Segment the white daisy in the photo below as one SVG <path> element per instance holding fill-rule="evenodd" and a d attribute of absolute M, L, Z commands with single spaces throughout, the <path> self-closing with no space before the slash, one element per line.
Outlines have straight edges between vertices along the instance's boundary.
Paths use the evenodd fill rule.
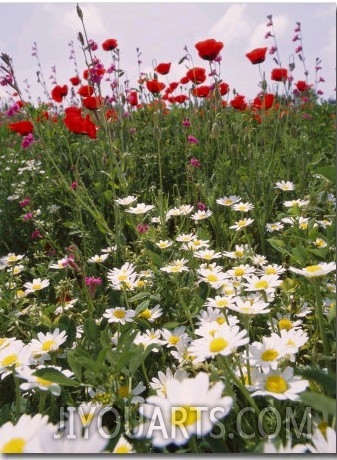
<path fill-rule="evenodd" d="M 3 424 L 0 428 L 0 453 L 6 454 L 43 453 L 44 451 L 41 445 L 41 442 L 46 432 L 50 432 L 51 435 L 55 431 L 54 426 L 48 423 L 48 417 L 37 413 L 34 417 L 23 413 L 15 425 L 9 421 Z"/>
<path fill-rule="evenodd" d="M 244 219 L 242 219 L 238 221 L 234 222 L 236 223 L 228 228 L 233 229 L 239 231 L 243 228 L 244 228 L 248 226 L 254 222 L 254 219 L 248 218 Z"/>
<path fill-rule="evenodd" d="M 119 198 L 115 200 L 116 203 L 123 206 L 127 206 L 133 203 L 137 200 L 137 197 L 133 196 L 134 195 L 130 195 L 128 196 L 123 198 Z"/>
<path fill-rule="evenodd" d="M 261 296 L 257 295 L 258 296 L 244 297 L 236 297 L 232 299 L 232 301 L 228 307 L 231 310 L 236 311 L 244 315 L 253 315 L 269 313 L 270 312 L 269 303 L 265 302 Z"/>
<path fill-rule="evenodd" d="M 198 210 L 198 211 L 191 215 L 190 218 L 195 221 L 203 220 L 211 216 L 214 213 L 210 210 Z"/>
<path fill-rule="evenodd" d="M 266 230 L 270 233 L 274 232 L 275 231 L 281 231 L 284 227 L 284 226 L 281 222 L 277 221 L 278 222 L 270 223 L 266 223 Z"/>
<path fill-rule="evenodd" d="M 60 347 L 67 339 L 66 331 L 64 330 L 60 331 L 58 327 L 52 332 L 48 332 L 45 334 L 41 332 L 37 332 L 37 339 L 32 339 L 30 343 L 31 350 L 33 357 L 38 356 L 50 353 L 51 352 L 58 351 Z"/>
<path fill-rule="evenodd" d="M 134 311 L 130 309 L 126 309 L 123 307 L 115 307 L 110 309 L 106 309 L 104 313 L 103 312 L 103 317 L 108 318 L 108 322 L 111 323 L 119 323 L 123 325 L 127 322 L 132 322 L 134 321 L 135 311 Z"/>
<path fill-rule="evenodd" d="M 204 361 L 209 358 L 213 358 L 219 355 L 226 356 L 234 353 L 237 348 L 248 343 L 250 339 L 247 337 L 247 333 L 246 329 L 240 330 L 238 326 L 231 326 L 224 324 L 216 329 L 208 330 L 208 334 L 198 339 L 192 340 L 188 348 L 189 353 L 195 357 L 193 361 L 195 363 L 199 363 Z"/>
<path fill-rule="evenodd" d="M 307 444 L 307 448 L 311 453 L 320 454 L 327 454 L 332 453 L 336 454 L 336 430 L 328 426 L 325 430 L 325 434 L 318 428 L 315 429 L 313 434 L 310 439 L 311 444 Z"/>
<path fill-rule="evenodd" d="M 335 262 L 325 263 L 327 262 L 323 262 L 316 265 L 313 265 L 307 266 L 302 269 L 298 269 L 293 267 L 288 267 L 291 272 L 305 276 L 307 278 L 315 278 L 322 277 L 326 275 L 332 271 L 336 271 L 336 264 Z"/>
<path fill-rule="evenodd" d="M 149 211 L 153 209 L 156 206 L 152 205 L 147 205 L 144 203 L 139 203 L 135 206 L 137 207 L 131 207 L 126 210 L 127 213 L 136 214 L 144 214 Z"/>
<path fill-rule="evenodd" d="M 26 289 L 26 294 L 35 292 L 43 289 L 49 286 L 50 282 L 48 279 L 44 279 L 38 278 L 37 279 L 33 279 L 33 281 L 31 282 L 27 282 L 23 285 Z"/>
<path fill-rule="evenodd" d="M 153 322 L 160 317 L 163 313 L 163 311 L 159 304 L 152 308 L 147 308 L 137 315 L 138 317 L 143 318 L 152 323 Z"/>
<path fill-rule="evenodd" d="M 165 249 L 171 246 L 172 246 L 173 242 L 170 240 L 161 240 L 155 244 L 161 249 Z"/>
<path fill-rule="evenodd" d="M 262 342 L 256 342 L 256 341 L 249 345 L 249 360 L 251 365 L 256 366 L 260 366 L 262 370 L 267 372 L 270 368 L 272 369 L 276 369 L 281 361 L 287 353 L 287 348 L 284 342 L 280 336 L 274 333 L 269 337 L 262 337 Z"/>
<path fill-rule="evenodd" d="M 179 445 L 187 443 L 190 436 L 195 435 L 200 436 L 208 434 L 212 429 L 214 423 L 227 415 L 231 409 L 233 402 L 232 396 L 222 397 L 224 386 L 223 382 L 210 383 L 208 373 L 200 372 L 196 377 L 186 378 L 181 381 L 174 379 L 168 379 L 166 386 L 166 398 L 162 398 L 158 396 L 150 396 L 140 408 L 141 412 L 149 421 L 143 425 L 144 430 L 142 430 L 146 437 L 150 438 L 153 445 L 158 447 L 162 447 L 172 443 Z M 155 421 L 157 412 L 159 412 L 163 423 L 161 430 L 152 430 L 151 426 Z"/>
<path fill-rule="evenodd" d="M 248 203 L 240 202 L 232 205 L 232 209 L 236 211 L 247 212 L 253 209 L 254 209 L 254 205 L 252 203 Z"/>
<path fill-rule="evenodd" d="M 53 395 L 58 397 L 61 393 L 61 387 L 58 383 L 33 375 L 36 370 L 45 369 L 55 369 L 61 372 L 64 376 L 69 378 L 74 375 L 71 371 L 66 369 L 62 369 L 61 367 L 53 366 L 43 367 L 45 366 L 38 366 L 34 369 L 27 367 L 25 367 L 16 371 L 16 375 L 20 378 L 26 380 L 27 382 L 20 384 L 20 390 L 27 391 L 36 388 L 42 391 L 49 391 Z"/>
<path fill-rule="evenodd" d="M 162 329 L 162 335 L 163 341 L 167 346 L 168 347 L 177 347 L 182 344 L 188 344 L 191 340 L 188 335 L 185 331 L 185 326 L 179 326 L 175 328 L 172 331 L 167 329 Z"/>
<path fill-rule="evenodd" d="M 166 387 L 168 379 L 177 379 L 179 382 L 188 377 L 186 370 L 182 369 L 178 369 L 173 373 L 171 369 L 167 368 L 165 373 L 161 371 L 158 372 L 158 378 L 153 377 L 150 383 L 151 388 L 156 391 L 157 396 L 164 398 L 166 398 L 167 394 Z"/>
<path fill-rule="evenodd" d="M 310 201 L 309 200 L 293 199 L 295 200 L 286 201 L 283 203 L 285 207 L 291 208 L 292 207 L 297 206 L 301 208 L 302 207 L 304 207 L 308 205 Z"/>
<path fill-rule="evenodd" d="M 299 399 L 299 394 L 303 392 L 308 387 L 309 383 L 308 381 L 303 379 L 299 376 L 294 376 L 294 370 L 290 367 L 286 367 L 283 371 L 277 370 L 270 370 L 267 374 L 261 373 L 260 378 L 253 387 L 257 390 L 250 394 L 252 397 L 261 396 L 271 396 L 279 400 L 286 400 L 288 399 L 294 401 Z"/>
<path fill-rule="evenodd" d="M 239 196 L 233 195 L 229 196 L 230 197 L 225 196 L 222 198 L 217 199 L 216 202 L 217 203 L 224 206 L 231 206 L 241 200 L 241 197 Z"/>
<path fill-rule="evenodd" d="M 131 444 L 127 440 L 122 434 L 119 439 L 112 452 L 114 454 L 125 454 L 136 453 L 136 452 Z"/>
<path fill-rule="evenodd" d="M 109 256 L 109 254 L 105 253 L 107 254 L 95 255 L 88 259 L 88 263 L 101 263 L 105 261 Z"/>
<path fill-rule="evenodd" d="M 306 445 L 302 444 L 297 444 L 293 446 L 292 447 L 292 442 L 290 438 L 286 443 L 285 445 L 281 444 L 277 445 L 273 442 L 269 441 L 264 444 L 264 453 L 267 454 L 298 454 L 305 453 L 308 449 Z"/>
<path fill-rule="evenodd" d="M 161 270 L 168 273 L 180 273 L 184 271 L 189 271 L 189 269 L 186 265 L 188 261 L 188 260 L 183 258 L 181 259 L 177 259 L 165 266 L 160 268 L 160 270 Z"/>
<path fill-rule="evenodd" d="M 286 181 L 283 180 L 276 182 L 275 187 L 283 191 L 291 191 L 295 189 L 295 186 L 293 182 L 289 181 Z"/>

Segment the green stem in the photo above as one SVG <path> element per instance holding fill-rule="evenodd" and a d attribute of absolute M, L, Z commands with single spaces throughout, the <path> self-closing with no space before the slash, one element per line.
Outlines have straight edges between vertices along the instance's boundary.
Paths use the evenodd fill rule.
<path fill-rule="evenodd" d="M 14 376 L 15 388 L 15 410 L 16 422 L 19 419 L 21 411 L 21 394 L 19 386 L 20 386 L 20 382 L 19 378 L 15 377 Z"/>
<path fill-rule="evenodd" d="M 45 403 L 47 395 L 47 392 L 41 390 L 40 393 L 39 397 L 39 401 L 38 412 L 42 415 L 45 407 Z"/>
<path fill-rule="evenodd" d="M 189 446 L 191 450 L 192 453 L 200 453 L 198 446 L 197 441 L 195 436 L 191 436 L 191 438 L 189 440 Z"/>
<path fill-rule="evenodd" d="M 329 373 L 333 372 L 332 371 L 331 366 L 329 359 L 329 346 L 327 338 L 325 331 L 324 320 L 323 310 L 323 306 L 320 289 L 320 282 L 318 278 L 313 280 L 313 282 L 316 300 L 316 307 L 315 312 L 319 327 L 320 334 L 323 345 L 323 349 L 324 355 L 326 360 Z"/>

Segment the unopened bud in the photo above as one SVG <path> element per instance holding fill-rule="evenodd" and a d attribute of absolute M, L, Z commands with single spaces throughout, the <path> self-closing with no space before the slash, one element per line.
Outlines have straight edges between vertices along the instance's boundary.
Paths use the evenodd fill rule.
<path fill-rule="evenodd" d="M 220 133 L 220 128 L 218 124 L 219 123 L 213 123 L 212 129 L 211 131 L 211 135 L 212 137 L 217 139 L 218 137 L 219 139 Z"/>
<path fill-rule="evenodd" d="M 81 9 L 77 3 L 76 7 L 77 13 L 80 19 L 83 20 L 83 13 Z"/>

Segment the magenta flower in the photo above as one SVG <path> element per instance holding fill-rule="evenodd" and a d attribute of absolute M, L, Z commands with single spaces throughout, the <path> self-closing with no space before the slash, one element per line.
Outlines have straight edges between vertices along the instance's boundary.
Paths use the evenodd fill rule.
<path fill-rule="evenodd" d="M 277 51 L 277 47 L 273 46 L 272 46 L 269 51 L 269 54 L 272 55 Z"/>
<path fill-rule="evenodd" d="M 198 202 L 197 205 L 198 210 L 203 211 L 205 211 L 207 208 L 206 204 L 202 203 L 203 202 Z"/>
<path fill-rule="evenodd" d="M 10 117 L 14 115 L 20 111 L 20 106 L 17 102 L 15 103 L 10 107 L 6 113 L 6 115 Z"/>
<path fill-rule="evenodd" d="M 97 44 L 94 40 L 90 39 L 88 41 L 89 48 L 93 51 L 96 51 L 98 49 L 98 45 Z"/>
<path fill-rule="evenodd" d="M 33 213 L 31 212 L 28 213 L 23 216 L 23 218 L 25 221 L 29 220 L 33 218 Z"/>
<path fill-rule="evenodd" d="M 71 185 L 71 188 L 74 190 L 76 190 L 77 186 L 78 185 L 76 181 L 73 181 Z"/>
<path fill-rule="evenodd" d="M 198 159 L 193 157 L 192 159 L 191 157 L 189 164 L 194 167 L 198 168 L 201 167 L 201 164 Z"/>
<path fill-rule="evenodd" d="M 183 121 L 183 123 L 182 121 L 184 127 L 188 127 L 191 126 L 191 123 L 188 117 L 186 117 Z"/>
<path fill-rule="evenodd" d="M 89 294 L 91 298 L 93 298 L 96 292 L 98 286 L 102 284 L 102 281 L 100 277 L 85 277 L 84 282 L 85 280 L 85 283 L 88 288 Z"/>
<path fill-rule="evenodd" d="M 139 224 L 138 224 L 136 228 L 137 228 L 137 232 L 141 234 L 142 234 L 147 232 L 149 228 L 149 225 L 145 223 L 146 224 L 141 223 Z"/>
<path fill-rule="evenodd" d="M 33 144 L 34 140 L 33 134 L 31 133 L 30 133 L 26 136 L 24 136 L 22 141 L 21 146 L 23 148 L 28 148 Z"/>
<path fill-rule="evenodd" d="M 31 239 L 43 238 L 42 237 L 42 236 L 39 230 L 37 229 L 33 231 L 31 235 Z"/>
<path fill-rule="evenodd" d="M 300 53 L 302 50 L 302 46 L 298 46 L 295 50 L 295 53 Z"/>
<path fill-rule="evenodd" d="M 25 198 L 19 202 L 19 206 L 23 208 L 23 207 L 27 206 L 30 202 L 30 198 L 28 197 Z"/>
<path fill-rule="evenodd" d="M 199 140 L 194 137 L 195 136 L 189 135 L 187 139 L 188 142 L 192 144 L 198 144 Z"/>

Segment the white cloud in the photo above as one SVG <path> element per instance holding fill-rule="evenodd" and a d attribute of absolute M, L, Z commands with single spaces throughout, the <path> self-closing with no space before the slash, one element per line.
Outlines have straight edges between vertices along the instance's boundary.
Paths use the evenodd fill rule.
<path fill-rule="evenodd" d="M 236 41 L 241 38 L 246 36 L 250 34 L 252 26 L 251 25 L 245 16 L 246 4 L 235 4 L 230 6 L 226 13 L 219 19 L 209 31 L 210 37 L 215 38 L 219 40 L 224 41 L 226 45 Z"/>

